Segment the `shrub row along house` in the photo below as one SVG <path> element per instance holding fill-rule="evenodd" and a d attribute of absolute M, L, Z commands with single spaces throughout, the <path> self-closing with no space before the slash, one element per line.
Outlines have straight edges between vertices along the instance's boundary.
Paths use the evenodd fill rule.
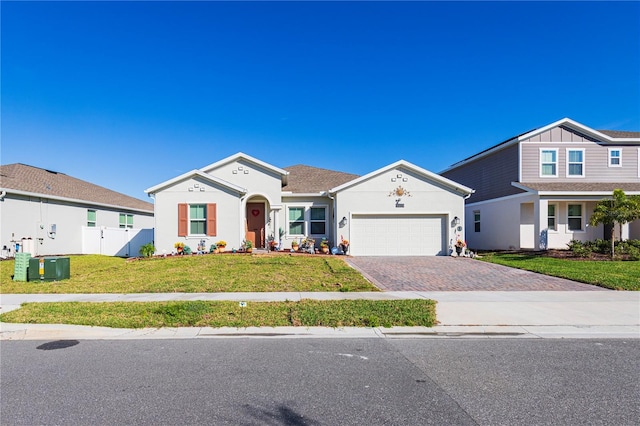
<path fill-rule="evenodd" d="M 479 249 L 565 249 L 571 240 L 585 241 L 610 238 L 610 228 L 603 226 L 590 227 L 589 221 L 597 201 L 612 195 L 614 189 L 621 189 L 628 195 L 640 195 L 640 132 L 596 130 L 566 118 L 540 128 L 514 137 L 459 162 L 442 172 L 443 176 L 474 188 L 476 192 L 467 201 L 465 209 L 467 243 L 472 247 Z M 616 235 L 622 235 L 623 239 L 640 239 L 640 219 L 616 229 Z"/>
<path fill-rule="evenodd" d="M 227 241 L 227 250 L 240 247 L 243 240 L 252 241 L 253 247 L 264 248 L 272 238 L 285 249 L 307 237 L 318 242 L 324 238 L 334 247 L 344 240 L 349 240 L 349 253 L 353 255 L 447 255 L 455 239 L 464 237 L 464 229 L 461 225 L 464 212 L 464 199 L 473 193 L 472 189 L 402 160 L 362 176 L 300 165 L 283 169 L 242 153 L 238 153 L 209 165 L 183 174 L 145 190 L 155 201 L 155 243 L 159 253 L 171 253 L 176 242 L 183 242 L 193 248 L 198 246 L 207 248 L 219 240 Z"/>
<path fill-rule="evenodd" d="M 14 255 L 16 250 L 30 253 L 35 256 L 66 254 L 102 254 L 116 256 L 136 256 L 140 246 L 153 241 L 153 204 L 90 183 L 58 172 L 21 164 L 0 165 L 0 246 L 3 258 Z"/>

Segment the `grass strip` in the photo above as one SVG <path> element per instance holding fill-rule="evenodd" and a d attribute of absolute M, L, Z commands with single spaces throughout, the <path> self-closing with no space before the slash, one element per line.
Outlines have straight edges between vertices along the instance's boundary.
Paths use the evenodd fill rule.
<path fill-rule="evenodd" d="M 345 300 L 323 301 L 305 299 L 298 302 L 247 302 L 247 307 L 241 308 L 238 302 L 228 301 L 129 302 L 80 302 L 24 303 L 20 309 L 0 315 L 0 321 L 14 323 L 49 324 L 66 324 L 120 328 L 199 327 L 251 327 L 302 326 L 351 327 L 432 326 L 436 324 L 435 301 L 424 299 L 396 300 Z"/>
<path fill-rule="evenodd" d="M 14 272 L 14 260 L 0 261 L 0 293 L 13 293 L 127 293 L 218 292 L 281 292 L 380 291 L 338 256 L 312 256 L 279 254 L 265 255 L 231 254 L 162 257 L 129 261 L 120 258 L 96 255 L 80 255 L 70 256 L 70 279 L 56 282 L 14 282 L 11 277 Z"/>
<path fill-rule="evenodd" d="M 574 259 L 562 259 L 542 256 L 538 254 L 508 253 L 483 253 L 481 259 L 483 261 L 535 272 L 551 276 L 563 278 L 616 290 L 623 290 L 640 291 L 640 261 L 594 261 Z"/>

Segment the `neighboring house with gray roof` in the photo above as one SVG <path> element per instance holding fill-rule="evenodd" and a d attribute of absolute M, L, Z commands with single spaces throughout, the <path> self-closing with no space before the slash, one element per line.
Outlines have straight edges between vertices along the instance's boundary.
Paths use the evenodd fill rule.
<path fill-rule="evenodd" d="M 5 256 L 14 254 L 16 247 L 35 256 L 69 254 L 101 254 L 123 256 L 136 256 L 140 246 L 153 241 L 153 204 L 108 189 L 58 172 L 22 164 L 0 165 L 0 245 Z"/>
<path fill-rule="evenodd" d="M 611 196 L 614 189 L 622 189 L 628 195 L 640 195 L 640 132 L 604 130 L 596 130 L 566 118 L 537 129 L 516 136 L 454 164 L 440 174 L 477 190 L 465 203 L 467 245 L 476 249 L 566 249 L 571 239 L 584 241 L 609 238 L 610 229 L 602 225 L 594 227 L 587 225 L 597 201 Z M 617 230 L 616 234 L 626 238 L 640 239 L 640 219 Z"/>
<path fill-rule="evenodd" d="M 450 255 L 454 239 L 465 237 L 458 223 L 464 212 L 464 198 L 473 193 L 471 189 L 402 160 L 362 176 L 303 165 L 279 168 L 241 152 L 199 169 L 195 169 L 146 190 L 155 200 L 155 240 L 158 253 L 171 253 L 176 242 L 182 242 L 194 249 L 198 246 L 208 248 L 219 240 L 227 241 L 227 250 L 238 249 L 244 239 L 252 241 L 254 247 L 264 248 L 272 238 L 284 249 L 290 249 L 293 242 L 309 237 L 315 240 L 317 248 L 323 238 L 334 248 L 344 240 L 350 241 L 350 255 Z"/>

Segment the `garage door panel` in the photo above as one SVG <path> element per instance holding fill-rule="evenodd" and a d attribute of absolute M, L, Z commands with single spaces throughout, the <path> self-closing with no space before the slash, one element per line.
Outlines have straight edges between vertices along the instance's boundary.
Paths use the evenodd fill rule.
<path fill-rule="evenodd" d="M 439 215 L 353 215 L 351 222 L 351 244 L 350 251 L 352 255 L 369 256 L 403 256 L 426 255 L 445 255 L 446 221 L 445 216 Z"/>

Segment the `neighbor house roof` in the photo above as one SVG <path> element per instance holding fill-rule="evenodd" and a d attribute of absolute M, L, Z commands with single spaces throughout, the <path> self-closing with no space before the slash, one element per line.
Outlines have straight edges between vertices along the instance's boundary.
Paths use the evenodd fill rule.
<path fill-rule="evenodd" d="M 560 192 L 564 194 L 569 193 L 587 193 L 591 192 L 600 194 L 601 193 L 611 194 L 616 189 L 621 189 L 626 192 L 633 193 L 640 192 L 640 182 L 581 182 L 573 181 L 571 182 L 548 182 L 522 183 L 514 182 L 512 185 L 523 190 L 528 191 L 541 193 Z"/>
<path fill-rule="evenodd" d="M 282 188 L 282 192 L 303 193 L 315 193 L 324 192 L 334 187 L 338 186 L 355 179 L 359 178 L 359 175 L 302 165 L 294 165 L 283 169 L 289 172 L 288 181 L 286 185 Z"/>
<path fill-rule="evenodd" d="M 640 132 L 632 131 L 627 131 L 607 130 L 599 130 L 597 131 L 613 138 L 640 138 Z"/>
<path fill-rule="evenodd" d="M 60 199 L 106 206 L 117 207 L 153 213 L 153 204 L 126 195 L 61 173 L 19 163 L 0 166 L 0 190 L 27 195 L 36 195 L 52 199 Z"/>

